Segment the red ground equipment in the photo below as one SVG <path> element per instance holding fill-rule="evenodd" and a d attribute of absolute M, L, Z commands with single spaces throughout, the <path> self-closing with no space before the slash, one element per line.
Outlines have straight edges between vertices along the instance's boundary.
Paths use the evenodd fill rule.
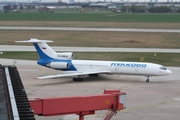
<path fill-rule="evenodd" d="M 109 113 L 105 116 L 104 120 L 108 120 L 111 119 L 114 114 L 118 112 L 116 111 L 123 110 L 125 107 L 126 109 L 126 93 L 122 92 L 119 91 L 121 90 L 104 90 L 104 94 L 100 95 L 86 96 L 66 97 L 56 98 L 39 98 L 34 100 L 30 100 L 30 104 L 32 109 L 34 112 L 34 114 L 44 116 L 62 115 L 69 114 L 75 114 L 79 115 L 79 120 L 84 120 L 84 116 L 87 115 L 95 114 L 95 110 L 103 110 L 108 109 L 109 111 Z"/>

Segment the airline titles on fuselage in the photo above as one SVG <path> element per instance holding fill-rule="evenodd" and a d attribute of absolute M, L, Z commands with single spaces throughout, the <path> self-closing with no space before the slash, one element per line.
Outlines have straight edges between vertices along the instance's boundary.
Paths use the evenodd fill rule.
<path fill-rule="evenodd" d="M 116 67 L 133 67 L 144 68 L 148 65 L 147 64 L 133 63 L 117 63 L 113 62 L 112 64 L 111 62 L 111 67 L 115 66 Z"/>

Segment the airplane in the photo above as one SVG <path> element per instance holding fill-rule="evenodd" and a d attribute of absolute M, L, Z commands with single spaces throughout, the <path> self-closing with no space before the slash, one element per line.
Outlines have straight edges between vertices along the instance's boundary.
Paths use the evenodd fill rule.
<path fill-rule="evenodd" d="M 50 42 L 54 42 L 50 40 L 41 40 L 34 38 L 29 39 L 31 40 L 17 41 L 14 42 L 20 42 L 33 43 L 33 44 L 37 51 L 40 58 L 37 62 L 39 65 L 53 69 L 63 71 L 63 73 L 61 74 L 44 76 L 40 77 L 37 77 L 37 79 L 54 78 L 72 76 L 78 76 L 73 78 L 73 81 L 83 81 L 83 77 L 86 75 L 93 76 L 97 76 L 100 74 L 104 74 L 111 75 L 115 74 L 122 75 L 133 75 L 146 76 L 146 80 L 147 84 L 150 80 L 149 79 L 150 76 L 159 76 L 168 75 L 172 73 L 170 70 L 163 66 L 159 64 L 144 62 L 135 62 L 115 61 L 107 61 L 87 60 L 74 60 L 74 54 L 71 52 L 66 52 L 58 53 L 53 50 L 47 43 Z"/>

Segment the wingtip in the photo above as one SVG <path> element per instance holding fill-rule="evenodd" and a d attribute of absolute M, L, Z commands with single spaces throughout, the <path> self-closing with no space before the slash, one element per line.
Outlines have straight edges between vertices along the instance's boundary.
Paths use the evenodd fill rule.
<path fill-rule="evenodd" d="M 16 42 L 15 40 L 13 40 L 9 42 L 13 43 L 17 43 Z"/>

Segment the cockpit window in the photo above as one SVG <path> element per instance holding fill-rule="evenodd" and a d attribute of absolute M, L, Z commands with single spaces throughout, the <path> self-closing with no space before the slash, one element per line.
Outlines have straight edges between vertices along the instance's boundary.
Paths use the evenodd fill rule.
<path fill-rule="evenodd" d="M 161 66 L 160 69 L 163 70 L 167 70 L 167 68 L 163 66 Z"/>

